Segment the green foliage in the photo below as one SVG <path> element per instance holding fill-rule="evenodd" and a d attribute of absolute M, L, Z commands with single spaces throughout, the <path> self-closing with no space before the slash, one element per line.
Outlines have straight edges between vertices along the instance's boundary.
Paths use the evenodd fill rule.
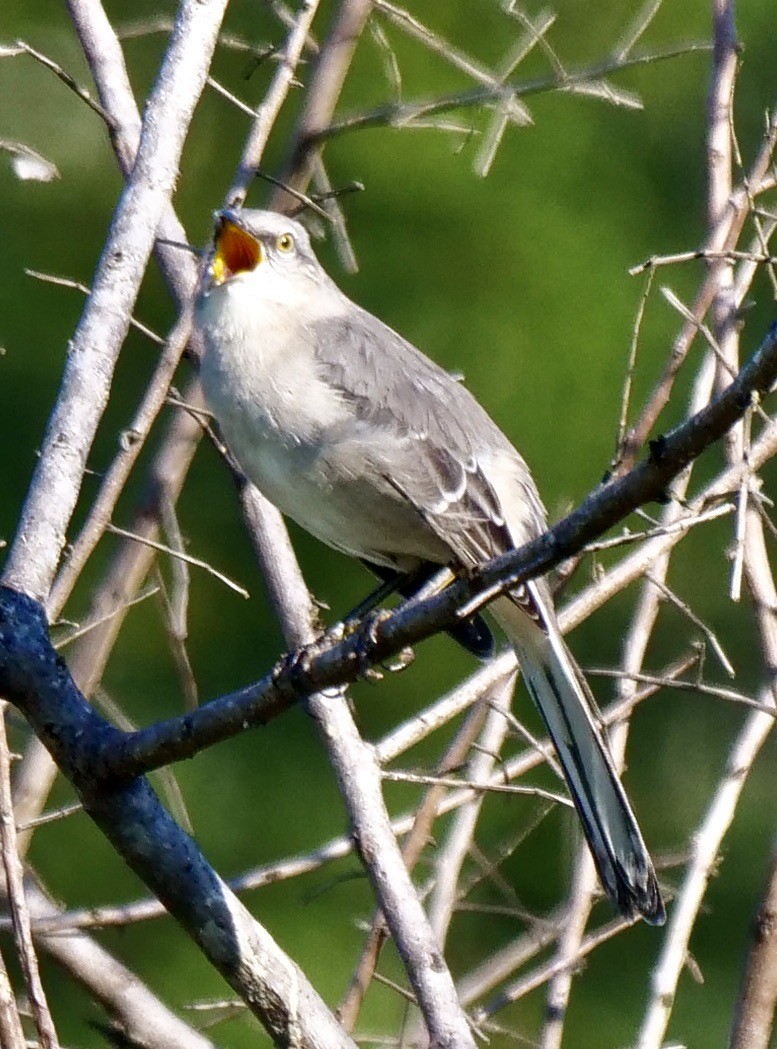
<path fill-rule="evenodd" d="M 450 115 L 474 133 L 372 129 L 337 138 L 326 149 L 332 182 L 360 180 L 367 189 L 345 203 L 361 272 L 346 277 L 325 245 L 320 254 L 347 292 L 452 370 L 465 371 L 470 386 L 529 460 L 553 518 L 600 480 L 612 454 L 628 347 L 643 283 L 626 270 L 650 254 L 693 249 L 704 238 L 704 103 L 710 56 L 703 52 L 628 71 L 614 81 L 644 98 L 642 113 L 556 92 L 529 99 L 535 125 L 508 132 L 488 179 L 473 176 L 472 165 L 488 117 L 468 110 Z M 25 266 L 90 282 L 120 184 L 105 130 L 96 116 L 30 58 L 0 60 L 0 136 L 25 141 L 58 165 L 62 179 L 48 185 L 18 182 L 0 154 L 3 253 L 0 259 L 0 477 L 0 537 L 11 538 L 81 302 L 80 293 L 44 285 L 23 275 Z M 297 711 L 177 769 L 197 838 L 226 875 L 310 847 L 347 828 L 314 727 Z M 180 522 L 190 551 L 241 581 L 252 592 L 249 604 L 193 569 L 189 649 L 203 699 L 260 677 L 282 651 L 229 479 L 211 451 L 203 447 L 179 506 Z M 681 849 L 724 762 L 727 742 L 742 717 L 711 701 L 665 694 L 637 719 L 641 749 L 630 756 L 629 784 L 656 851 Z M 755 903 L 768 849 L 772 804 L 763 776 L 757 776 L 692 949 L 708 981 L 683 998 L 673 1036 L 696 1045 L 722 1044 L 739 975 L 745 923 Z M 365 879 L 332 881 L 359 871 L 354 858 L 296 882 L 253 893 L 248 903 L 332 1003 L 341 995 L 362 938 L 352 923 L 372 913 Z M 659 941 L 656 932 L 639 928 L 595 955 L 570 1017 L 578 1046 L 618 1046 L 632 1039 Z M 142 889 L 82 815 L 37 834 L 32 857 L 54 894 L 76 905 L 134 898 Z M 241 150 L 248 119 L 208 91 L 186 150 L 176 203 L 194 243 L 203 243 Z M 139 724 L 181 710 L 181 700 L 156 598 L 135 608 L 106 674 L 105 688 Z M 225 990 L 168 919 L 152 932 L 152 953 L 145 928 L 107 935 L 108 945 L 153 982 L 175 1007 Z M 469 665 L 443 638 L 421 646 L 416 664 L 403 676 L 354 690 L 361 726 L 376 737 L 460 677 Z M 747 689 L 750 637 L 732 636 L 726 601 L 727 565 L 720 555 L 726 525 L 693 540 L 675 581 L 684 597 L 725 636 Z M 773 39 L 763 5 L 743 5 L 741 35 L 747 47 L 739 89 L 742 150 L 750 158 L 774 89 Z M 550 37 L 569 69 L 602 60 L 624 27 L 623 4 L 565 1 Z M 88 76 L 63 7 L 39 0 L 4 0 L 3 40 L 22 36 L 88 84 Z M 486 61 L 498 61 L 513 32 L 495 3 L 415 5 L 443 33 Z M 572 850 L 570 822 L 555 814 L 541 828 L 529 870 L 520 851 L 510 869 L 527 906 L 547 907 L 564 879 Z M 92 470 L 104 470 L 154 364 L 157 349 L 133 334 L 117 372 L 113 401 L 90 460 Z M 294 532 L 311 587 L 338 618 L 371 584 L 362 569 Z M 461 89 L 465 80 L 389 27 L 386 32 L 399 57 L 406 100 Z M 666 359 L 678 319 L 655 292 L 648 306 L 635 385 L 637 407 Z M 97 1012 L 49 967 L 44 974 L 64 1044 L 94 1048 L 105 1043 L 87 1025 Z M 583 665 L 615 662 L 630 596 L 591 619 L 572 642 Z M 341 106 L 347 112 L 390 99 L 392 89 L 378 74 L 381 55 L 365 35 Z M 708 35 L 706 5 L 666 5 L 644 44 L 657 48 Z M 465 971 L 505 936 L 504 919 L 470 917 L 453 940 L 452 965 Z M 266 63 L 245 80 L 246 56 L 222 52 L 214 74 L 250 104 L 260 101 L 272 68 Z M 131 73 L 141 98 L 152 82 L 164 37 L 153 36 L 125 42 Z M 262 5 L 235 3 L 227 25 L 254 40 L 280 42 L 283 36 Z M 154 273 L 138 304 L 137 316 L 163 334 L 175 316 Z M 362 1030 L 395 1024 L 402 1010 L 392 993 L 378 988 L 370 998 Z M 671 612 L 650 662 L 657 668 L 684 648 L 689 629 Z M 263 1043 L 252 1022 L 243 1018 L 216 1030 L 221 1044 L 235 1048 Z M 687 302 L 702 270 L 695 264 L 660 274 Z M 499 801 L 492 820 L 495 839 L 532 808 Z M 276 172 L 297 103 L 293 100 L 273 139 L 265 167 Z M 159 10 L 157 5 L 115 0 L 109 12 L 119 24 Z M 537 1019 L 537 1000 L 504 1018 L 529 1033 Z M 85 582 L 95 582 L 116 541 L 102 541 Z M 66 612 L 76 620 L 87 608 L 88 586 L 83 585 Z M 115 520 L 125 524 L 140 484 L 135 478 Z M 535 54 L 520 75 L 545 75 L 546 64 Z M 258 183 L 248 202 L 262 204 L 266 189 Z M 414 790 L 389 795 L 408 801 Z"/>

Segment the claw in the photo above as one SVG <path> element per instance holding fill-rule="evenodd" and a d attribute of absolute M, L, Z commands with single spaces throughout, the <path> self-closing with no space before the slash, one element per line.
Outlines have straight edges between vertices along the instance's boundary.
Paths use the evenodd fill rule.
<path fill-rule="evenodd" d="M 368 681 L 373 682 L 380 681 L 384 677 L 382 670 L 371 664 L 370 659 L 371 652 L 377 642 L 377 631 L 380 624 L 390 617 L 391 613 L 384 609 L 380 609 L 368 614 L 360 624 L 354 624 L 354 631 L 358 625 L 362 628 L 358 631 L 356 655 L 359 665 L 359 676 Z"/>
<path fill-rule="evenodd" d="M 414 662 L 415 658 L 415 653 L 411 646 L 406 646 L 388 661 L 380 665 L 389 673 L 398 673 L 404 670 Z"/>

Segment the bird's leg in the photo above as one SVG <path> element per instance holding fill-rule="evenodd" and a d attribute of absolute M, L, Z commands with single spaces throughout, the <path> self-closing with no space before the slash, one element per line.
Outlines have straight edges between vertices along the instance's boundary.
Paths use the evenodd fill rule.
<path fill-rule="evenodd" d="M 394 590 L 410 601 L 421 601 L 442 592 L 456 577 L 450 568 L 431 564 L 424 564 L 411 573 L 397 573 L 393 581 Z M 412 663 L 415 657 L 414 651 L 409 645 L 394 656 L 390 663 L 382 664 L 388 672 L 397 672 L 403 670 Z M 380 613 L 376 613 L 369 628 L 370 634 L 374 639 L 374 631 L 381 620 Z M 454 633 L 449 632 L 456 640 L 460 640 Z"/>
<path fill-rule="evenodd" d="M 370 616 L 371 621 L 367 627 L 368 634 L 374 638 L 374 631 L 378 624 L 388 613 L 378 611 L 380 605 L 390 597 L 397 593 L 405 597 L 414 597 L 429 583 L 430 571 L 438 566 L 422 565 L 413 572 L 402 572 L 383 566 L 378 566 L 363 562 L 384 581 L 371 592 L 337 624 L 327 632 L 329 636 L 345 637 L 351 634 Z M 406 647 L 382 667 L 388 672 L 398 672 L 406 668 L 415 658 L 412 648 Z M 383 676 L 378 668 L 368 665 L 366 651 L 363 655 L 364 665 L 362 676 L 368 680 L 380 680 Z"/>
<path fill-rule="evenodd" d="M 385 566 L 363 561 L 366 567 L 384 580 L 384 584 L 372 593 L 346 618 L 346 622 L 364 615 L 393 593 L 398 593 L 407 600 L 431 597 L 445 589 L 456 576 L 453 570 L 431 562 L 425 562 L 412 572 L 402 573 Z M 495 648 L 494 640 L 488 625 L 477 614 L 461 618 L 446 631 L 452 639 L 471 654 L 484 661 L 492 658 Z"/>
<path fill-rule="evenodd" d="M 427 574 L 420 569 L 406 574 L 390 568 L 376 566 L 363 562 L 382 579 L 381 584 L 370 592 L 361 602 L 345 616 L 343 622 L 345 626 L 358 622 L 392 596 L 397 593 L 407 596 L 407 589 L 414 595 L 417 586 L 422 584 L 427 578 Z"/>
<path fill-rule="evenodd" d="M 375 682 L 383 678 L 382 670 L 391 673 L 399 672 L 407 668 L 415 660 L 415 653 L 411 647 L 407 646 L 394 655 L 389 661 L 381 664 L 380 668 L 370 662 L 372 649 L 377 641 L 377 632 L 380 625 L 393 614 L 385 609 L 373 609 L 357 623 L 353 623 L 353 630 L 358 631 L 357 644 L 357 655 L 360 665 L 360 676 L 365 680 Z"/>

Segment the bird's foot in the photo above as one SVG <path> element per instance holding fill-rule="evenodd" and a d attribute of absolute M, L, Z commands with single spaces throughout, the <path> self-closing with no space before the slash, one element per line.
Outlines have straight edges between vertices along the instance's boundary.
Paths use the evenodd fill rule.
<path fill-rule="evenodd" d="M 373 654 L 378 642 L 378 632 L 380 625 L 391 617 L 392 613 L 384 608 L 369 612 L 360 622 L 348 621 L 342 625 L 346 632 L 344 636 L 357 635 L 356 657 L 359 664 L 359 675 L 362 679 L 374 682 L 382 680 L 384 673 L 397 673 L 407 668 L 415 660 L 415 654 L 412 648 L 407 646 L 378 665 L 373 662 Z"/>

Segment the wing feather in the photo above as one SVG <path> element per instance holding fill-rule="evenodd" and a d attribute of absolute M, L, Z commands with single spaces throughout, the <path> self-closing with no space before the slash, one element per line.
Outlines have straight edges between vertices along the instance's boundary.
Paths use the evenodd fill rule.
<path fill-rule="evenodd" d="M 544 510 L 525 464 L 510 443 L 466 388 L 381 321 L 361 309 L 354 315 L 351 308 L 347 316 L 328 317 L 313 327 L 317 363 L 326 382 L 334 386 L 375 441 L 381 441 L 381 432 L 395 450 L 400 442 L 406 451 L 399 462 L 388 456 L 384 466 L 384 480 L 412 505 L 433 532 L 450 547 L 454 555 L 465 564 L 476 565 L 516 545 L 496 487 L 488 475 L 488 465 L 498 456 L 513 464 L 539 532 L 544 525 Z"/>

